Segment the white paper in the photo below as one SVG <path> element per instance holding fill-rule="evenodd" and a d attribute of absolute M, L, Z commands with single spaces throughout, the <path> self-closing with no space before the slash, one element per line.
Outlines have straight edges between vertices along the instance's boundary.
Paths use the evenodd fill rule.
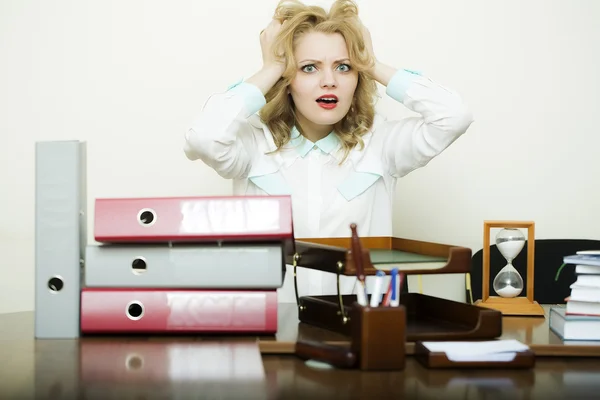
<path fill-rule="evenodd" d="M 516 340 L 496 340 L 498 341 L 457 342 L 459 341 L 433 342 L 423 342 L 423 345 L 432 352 L 438 352 L 445 353 L 449 360 L 462 362 L 471 361 L 475 362 L 484 361 L 508 362 L 513 360 L 518 352 L 529 350 L 528 346 Z"/>
<path fill-rule="evenodd" d="M 473 354 L 455 353 L 451 352 L 445 354 L 450 361 L 461 362 L 509 362 L 514 360 L 517 354 L 516 352 L 490 353 L 492 354 Z"/>

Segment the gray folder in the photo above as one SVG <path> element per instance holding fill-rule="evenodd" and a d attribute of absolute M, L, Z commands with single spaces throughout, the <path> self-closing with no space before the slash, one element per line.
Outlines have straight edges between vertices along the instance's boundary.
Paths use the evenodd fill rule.
<path fill-rule="evenodd" d="M 246 244 L 234 243 L 214 244 L 210 243 L 194 244 L 178 244 L 158 243 L 156 244 L 110 244 L 88 245 L 86 250 L 85 285 L 89 287 L 173 288 L 222 289 L 275 289 L 281 287 L 283 282 L 285 263 L 282 243 L 250 243 Z"/>
<path fill-rule="evenodd" d="M 86 218 L 86 143 L 78 141 L 45 141 L 35 143 L 35 337 L 39 339 L 52 338 L 58 339 L 79 337 L 80 331 L 79 321 L 82 266 L 85 247 L 87 243 Z"/>

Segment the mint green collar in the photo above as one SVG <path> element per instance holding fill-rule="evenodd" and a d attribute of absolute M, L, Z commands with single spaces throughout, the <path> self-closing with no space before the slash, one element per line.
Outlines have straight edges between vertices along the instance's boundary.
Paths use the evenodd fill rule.
<path fill-rule="evenodd" d="M 309 140 L 302 135 L 300 133 L 296 127 L 293 127 L 291 133 L 291 138 L 290 143 L 298 152 L 301 157 L 305 157 L 311 149 L 315 146 L 319 148 L 323 152 L 327 154 L 331 154 L 338 146 L 340 142 L 339 138 L 333 131 L 323 138 L 314 143 Z"/>

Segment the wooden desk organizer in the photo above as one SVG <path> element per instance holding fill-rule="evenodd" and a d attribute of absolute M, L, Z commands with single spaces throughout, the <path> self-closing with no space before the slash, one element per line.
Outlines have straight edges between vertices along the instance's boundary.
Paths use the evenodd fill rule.
<path fill-rule="evenodd" d="M 293 252 L 287 255 L 287 263 L 293 265 L 296 297 L 300 322 L 316 326 L 348 336 L 352 335 L 355 295 L 341 295 L 339 288 L 339 279 L 341 275 L 356 276 L 356 270 L 351 249 L 351 237 L 347 238 L 320 238 L 296 240 Z M 402 293 L 400 300 L 405 309 L 406 321 L 405 331 L 406 341 L 433 340 L 491 339 L 501 336 L 502 331 L 502 312 L 468 304 L 416 293 Z M 405 274 L 416 274 L 465 273 L 469 272 L 471 263 L 471 250 L 463 247 L 391 237 L 362 237 L 361 241 L 364 275 L 373 275 L 378 271 L 370 256 L 380 250 L 396 250 L 406 255 L 427 256 L 420 260 L 395 264 Z M 336 274 L 338 281 L 338 294 L 321 296 L 299 296 L 296 273 L 296 267 L 308 268 Z M 438 268 L 418 268 L 422 263 L 437 260 Z"/>
<path fill-rule="evenodd" d="M 357 356 L 359 368 L 363 370 L 400 370 L 405 368 L 406 324 L 406 308 L 402 305 L 395 307 L 365 307 L 355 304 L 352 310 L 351 318 L 353 322 L 352 327 L 351 349 Z"/>
<path fill-rule="evenodd" d="M 297 356 L 303 359 L 310 359 L 328 363 L 338 368 L 356 368 L 365 371 L 401 370 L 405 368 L 406 326 L 406 308 L 402 305 L 395 307 L 364 307 L 354 303 L 351 311 L 352 329 L 350 346 L 331 345 L 319 342 L 301 340 L 297 342 L 295 352 Z"/>

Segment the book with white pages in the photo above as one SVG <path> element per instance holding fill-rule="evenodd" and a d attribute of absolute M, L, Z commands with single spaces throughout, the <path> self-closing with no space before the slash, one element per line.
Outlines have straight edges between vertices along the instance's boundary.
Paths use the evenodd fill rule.
<path fill-rule="evenodd" d="M 588 265 L 576 265 L 575 268 L 575 274 L 582 275 L 600 275 L 600 266 Z"/>
<path fill-rule="evenodd" d="M 570 255 L 563 257 L 563 261 L 565 264 L 586 265 L 596 266 L 600 266 L 600 254 L 593 253 L 589 252 L 584 253 L 578 252 L 574 255 Z"/>
<path fill-rule="evenodd" d="M 600 302 L 600 288 L 596 287 L 583 286 L 583 285 L 577 283 L 573 283 L 570 287 L 571 291 L 570 300 L 578 301 L 591 302 Z"/>
<path fill-rule="evenodd" d="M 600 317 L 600 302 L 588 302 L 573 300 L 568 297 L 566 304 L 566 315 L 583 315 L 596 316 Z"/>
<path fill-rule="evenodd" d="M 591 255 L 600 255 L 600 250 L 580 250 L 582 251 L 577 251 L 576 254 Z"/>
<path fill-rule="evenodd" d="M 577 286 L 594 288 L 600 289 L 600 275 L 590 274 L 587 275 L 585 274 L 581 275 L 578 275 L 576 281 L 572 284 Z"/>
<path fill-rule="evenodd" d="M 600 317 L 594 316 L 570 315 L 566 315 L 566 307 L 551 307 L 549 317 L 549 327 L 560 339 L 565 340 L 600 341 Z"/>

